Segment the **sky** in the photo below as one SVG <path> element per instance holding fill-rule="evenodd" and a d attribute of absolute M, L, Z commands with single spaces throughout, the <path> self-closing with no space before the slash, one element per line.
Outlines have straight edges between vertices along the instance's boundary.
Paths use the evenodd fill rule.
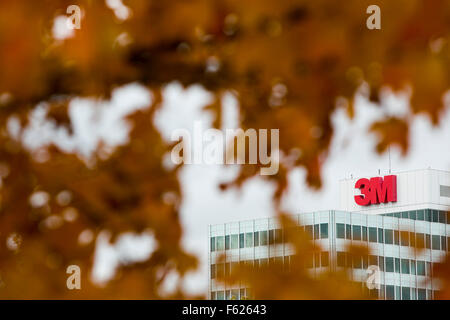
<path fill-rule="evenodd" d="M 450 170 L 450 125 L 450 107 L 446 108 L 441 117 L 441 125 L 434 127 L 426 115 L 411 116 L 407 93 L 395 95 L 387 89 L 383 92 L 380 105 L 375 105 L 366 101 L 363 87 L 356 97 L 354 118 L 350 120 L 343 108 L 338 108 L 331 117 L 335 131 L 327 158 L 322 168 L 323 186 L 320 191 L 312 191 L 305 183 L 305 169 L 296 169 L 290 173 L 288 190 L 282 199 L 282 208 L 294 214 L 299 213 L 338 208 L 339 180 L 353 176 L 373 176 L 388 172 L 390 163 L 393 172 L 427 168 Z M 237 165 L 225 166 L 191 164 L 183 167 L 179 175 L 183 196 L 180 218 L 184 228 L 183 247 L 200 259 L 200 268 L 186 277 L 184 284 L 186 291 L 193 294 L 206 294 L 208 285 L 208 225 L 267 217 L 275 215 L 272 198 L 275 188 L 259 176 L 248 181 L 240 189 L 220 190 L 219 184 L 233 179 L 238 173 Z M 86 99 L 76 99 L 71 102 L 69 112 L 73 125 L 73 135 L 46 119 L 46 104 L 38 105 L 31 117 L 30 125 L 25 129 L 24 144 L 31 150 L 52 142 L 67 152 L 77 152 L 87 158 L 101 140 L 113 150 L 114 146 L 127 143 L 131 125 L 122 118 L 135 110 L 149 107 L 153 95 L 141 85 L 130 84 L 114 90 L 110 101 L 97 101 Z M 201 109 L 211 101 L 212 96 L 198 85 L 185 89 L 175 82 L 165 87 L 162 107 L 155 116 L 154 123 L 166 141 L 171 142 L 172 131 L 183 128 L 192 131 L 195 122 L 201 121 L 205 129 L 212 124 L 212 115 Z M 114 246 L 108 243 L 109 235 L 105 231 L 96 239 L 96 250 L 92 278 L 99 283 L 103 283 L 109 279 L 120 264 L 147 259 L 156 246 L 152 234 L 134 235 L 124 235 Z M 376 136 L 368 132 L 371 123 L 388 115 L 394 115 L 411 118 L 410 137 L 410 148 L 406 157 L 402 156 L 398 148 L 391 147 L 391 162 L 388 153 L 381 155 L 375 154 Z M 222 129 L 239 128 L 238 104 L 231 93 L 223 99 L 224 109 Z M 171 292 L 177 279 L 176 275 L 168 278 L 164 286 L 165 293 Z M 12 134 L 18 131 L 18 122 L 11 118 L 9 129 Z M 170 157 L 163 160 L 170 166 Z M 282 131 L 279 139 L 283 139 Z"/>

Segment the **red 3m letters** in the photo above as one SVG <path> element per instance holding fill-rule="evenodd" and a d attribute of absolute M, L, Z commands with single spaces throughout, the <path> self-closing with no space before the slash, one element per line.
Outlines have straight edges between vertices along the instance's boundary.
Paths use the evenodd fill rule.
<path fill-rule="evenodd" d="M 355 185 L 356 190 L 360 188 L 361 194 L 354 197 L 355 201 L 358 205 L 365 206 L 382 203 L 395 202 L 397 201 L 397 180 L 395 175 L 384 176 L 384 179 L 380 177 L 374 177 L 369 179 L 363 178 L 358 180 Z"/>

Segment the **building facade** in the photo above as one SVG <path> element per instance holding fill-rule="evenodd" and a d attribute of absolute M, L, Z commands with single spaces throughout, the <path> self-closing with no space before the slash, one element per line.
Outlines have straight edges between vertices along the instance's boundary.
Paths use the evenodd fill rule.
<path fill-rule="evenodd" d="M 450 208 L 450 172 L 427 169 L 393 174 L 381 177 L 341 180 L 340 185 L 340 210 L 333 210 L 298 214 L 293 217 L 296 221 L 322 249 L 321 253 L 315 256 L 307 266 L 314 273 L 319 273 L 329 268 L 333 270 L 350 266 L 351 279 L 364 285 L 368 276 L 367 271 L 368 266 L 378 266 L 379 274 L 379 288 L 370 291 L 380 299 L 432 299 L 439 288 L 439 281 L 432 276 L 433 265 L 442 261 L 450 247 L 450 216 L 447 212 Z M 268 218 L 209 226 L 209 294 L 211 299 L 241 299 L 252 298 L 251 289 L 241 286 L 227 287 L 216 281 L 217 277 L 230 271 L 236 263 L 244 262 L 256 265 L 267 263 L 274 259 L 289 265 L 290 257 L 295 253 L 291 245 L 283 242 L 283 232 L 275 218 Z M 344 249 L 353 243 L 367 246 L 371 255 L 360 259 L 350 258 Z M 225 253 L 226 259 L 225 263 L 217 263 L 217 258 Z M 425 249 L 419 251 L 414 249 L 417 243 L 422 243 Z"/>

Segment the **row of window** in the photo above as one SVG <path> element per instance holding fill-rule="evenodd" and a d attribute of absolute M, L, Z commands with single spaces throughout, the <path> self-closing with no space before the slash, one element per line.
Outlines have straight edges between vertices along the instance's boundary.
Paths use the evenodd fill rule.
<path fill-rule="evenodd" d="M 243 248 L 280 244 L 284 242 L 282 229 L 272 229 L 270 230 L 251 232 L 212 237 L 210 239 L 210 247 L 212 252 L 215 251 Z M 327 222 L 322 224 L 308 225 L 299 227 L 305 230 L 311 239 L 328 239 L 328 226 Z"/>
<path fill-rule="evenodd" d="M 423 209 L 421 210 L 416 210 L 400 212 L 395 213 L 383 214 L 385 216 L 390 216 L 398 218 L 417 220 L 424 221 L 450 224 L 450 213 L 445 211 L 436 210 L 430 209 Z"/>
<path fill-rule="evenodd" d="M 382 299 L 391 300 L 429 300 L 433 299 L 433 294 L 435 295 L 439 292 L 436 290 L 429 290 L 421 288 L 402 287 L 398 286 L 390 285 L 380 285 L 380 289 L 368 290 L 370 295 L 376 298 L 379 297 Z M 239 289 L 223 290 L 216 291 L 212 291 L 210 296 L 212 300 L 246 300 L 252 298 L 252 294 L 250 288 L 243 288 Z M 361 285 L 365 290 L 366 288 L 365 284 Z"/>
<path fill-rule="evenodd" d="M 346 252 L 337 252 L 337 258 L 336 265 L 339 267 L 346 267 L 356 269 L 367 269 L 369 265 L 378 265 L 381 271 L 396 273 L 407 274 L 431 277 L 432 267 L 432 263 L 426 261 L 379 256 L 374 255 L 364 256 L 353 256 Z M 215 264 L 211 264 L 210 268 L 211 278 L 212 279 L 230 276 L 230 271 L 235 269 L 240 263 L 257 268 L 265 265 L 271 262 L 276 262 L 289 270 L 291 266 L 291 256 L 277 257 L 261 259 L 249 260 L 238 262 L 231 262 Z M 327 251 L 308 255 L 304 267 L 311 268 L 330 267 L 329 254 Z M 435 266 L 437 263 L 433 263 Z"/>
<path fill-rule="evenodd" d="M 247 300 L 252 298 L 251 291 L 249 288 L 243 288 L 239 289 L 236 289 L 216 291 L 212 291 L 211 294 L 211 300 Z"/>
<path fill-rule="evenodd" d="M 395 230 L 370 227 L 337 223 L 336 226 L 336 237 L 339 239 L 343 239 L 365 241 L 376 243 L 392 244 L 404 246 L 421 247 L 436 250 L 446 250 L 450 249 L 450 237 L 448 237 L 437 235 L 431 235 L 422 233 L 406 232 L 407 231 L 402 232 Z"/>
<path fill-rule="evenodd" d="M 417 260 L 403 259 L 397 258 L 371 255 L 367 256 L 352 256 L 346 252 L 337 252 L 337 267 L 347 267 L 357 269 L 367 269 L 369 265 L 378 265 L 381 271 L 415 275 L 427 276 L 431 277 L 432 264 L 430 262 Z"/>

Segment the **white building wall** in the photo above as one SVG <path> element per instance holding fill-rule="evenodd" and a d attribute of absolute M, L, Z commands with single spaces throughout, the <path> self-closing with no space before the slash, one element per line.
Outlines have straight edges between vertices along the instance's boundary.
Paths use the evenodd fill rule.
<path fill-rule="evenodd" d="M 450 172 L 430 169 L 393 173 L 392 174 L 397 176 L 397 202 L 393 203 L 386 203 L 363 206 L 357 205 L 353 197 L 360 194 L 360 190 L 354 188 L 356 181 L 361 178 L 372 178 L 370 177 L 359 177 L 352 179 L 340 180 L 340 210 L 352 212 L 360 212 L 368 214 L 383 214 L 401 211 L 418 210 L 427 208 L 439 210 L 450 210 L 450 197 L 441 196 L 440 191 L 440 186 L 450 186 Z"/>

